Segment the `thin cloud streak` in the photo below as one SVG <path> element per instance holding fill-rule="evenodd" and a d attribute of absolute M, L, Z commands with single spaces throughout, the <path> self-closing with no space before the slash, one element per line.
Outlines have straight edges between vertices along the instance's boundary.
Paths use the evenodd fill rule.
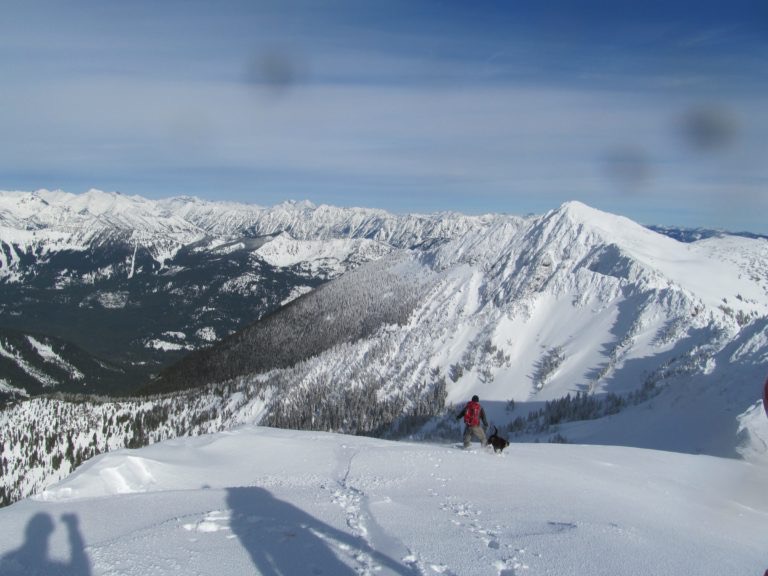
<path fill-rule="evenodd" d="M 669 215 L 689 214 L 680 224 L 740 225 L 735 209 L 726 221 L 715 207 L 703 216 L 698 207 L 718 204 L 718 198 L 735 197 L 743 214 L 762 207 L 765 194 L 768 120 L 763 102 L 768 66 L 757 23 L 744 28 L 727 21 L 685 25 L 646 18 L 619 27 L 618 9 L 603 17 L 592 5 L 589 17 L 528 6 L 478 13 L 458 7 L 346 4 L 336 14 L 302 3 L 232 3 L 213 13 L 202 4 L 168 3 L 156 9 L 139 1 L 129 7 L 63 11 L 51 3 L 52 15 L 29 8 L 17 19 L 35 28 L 9 27 L 0 42 L 0 71 L 7 72 L 0 96 L 0 172 L 7 176 L 0 188 L 31 188 L 45 186 L 128 187 L 124 192 L 160 196 L 189 188 L 212 199 L 250 190 L 249 198 L 260 203 L 280 193 L 294 198 L 377 206 L 400 212 L 426 208 L 473 211 L 544 211 L 572 198 L 650 222 L 664 222 Z M 716 132 L 717 122 L 684 123 L 702 109 L 723 109 L 722 118 L 738 118 L 738 130 Z M 721 135 L 718 146 L 692 146 L 691 135 Z"/>

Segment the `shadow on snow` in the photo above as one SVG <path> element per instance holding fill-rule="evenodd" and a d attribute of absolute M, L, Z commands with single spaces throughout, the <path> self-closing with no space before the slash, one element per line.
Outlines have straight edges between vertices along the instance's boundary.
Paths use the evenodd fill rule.
<path fill-rule="evenodd" d="M 381 565 L 385 572 L 403 576 L 414 576 L 414 570 L 375 550 L 363 539 L 328 525 L 291 504 L 275 498 L 271 493 L 261 487 L 234 487 L 227 490 L 227 503 L 232 513 L 231 528 L 249 554 L 256 569 L 262 576 L 281 576 L 287 574 L 350 576 L 358 575 L 361 563 L 369 566 Z"/>
<path fill-rule="evenodd" d="M 90 560 L 86 554 L 83 538 L 79 528 L 78 517 L 73 514 L 65 514 L 61 516 L 61 521 L 65 526 L 67 531 L 70 549 L 70 562 L 65 562 L 53 560 L 49 557 L 50 539 L 55 529 L 55 523 L 49 514 L 43 513 L 37 513 L 29 520 L 25 532 L 25 541 L 21 547 L 6 554 L 0 560 L 0 574 L 7 576 L 15 575 L 34 576 L 90 576 L 91 572 Z"/>

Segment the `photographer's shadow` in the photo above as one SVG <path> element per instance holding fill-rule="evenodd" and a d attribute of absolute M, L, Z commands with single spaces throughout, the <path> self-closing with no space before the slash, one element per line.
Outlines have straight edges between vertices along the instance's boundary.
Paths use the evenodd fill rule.
<path fill-rule="evenodd" d="M 61 520 L 66 527 L 70 546 L 70 562 L 53 561 L 49 556 L 50 538 L 55 529 L 55 525 L 50 515 L 43 513 L 38 513 L 31 518 L 26 527 L 24 544 L 18 549 L 8 553 L 0 559 L 0 573 L 4 576 L 90 576 L 91 572 L 90 562 L 85 552 L 85 545 L 79 529 L 77 516 L 73 514 L 63 514 Z"/>
<path fill-rule="evenodd" d="M 302 575 L 354 576 L 360 572 L 352 566 L 359 563 L 378 565 L 384 574 L 412 576 L 416 573 L 412 567 L 403 565 L 370 547 L 363 539 L 332 527 L 293 505 L 275 498 L 266 489 L 255 487 L 237 487 L 228 489 L 227 501 L 232 514 L 231 528 L 249 554 L 258 573 L 264 576 Z M 346 564 L 340 557 L 348 559 Z"/>

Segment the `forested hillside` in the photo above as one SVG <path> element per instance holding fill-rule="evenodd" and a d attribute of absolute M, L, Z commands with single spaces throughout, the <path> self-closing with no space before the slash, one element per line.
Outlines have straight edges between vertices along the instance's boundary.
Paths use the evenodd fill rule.
<path fill-rule="evenodd" d="M 295 300 L 212 348 L 193 352 L 181 361 L 166 369 L 144 389 L 144 393 L 168 392 L 232 379 L 242 375 L 267 372 L 274 369 L 287 368 L 315 356 L 337 345 L 365 338 L 387 325 L 404 325 L 435 277 L 406 251 L 395 256 L 381 259 L 361 267 Z"/>

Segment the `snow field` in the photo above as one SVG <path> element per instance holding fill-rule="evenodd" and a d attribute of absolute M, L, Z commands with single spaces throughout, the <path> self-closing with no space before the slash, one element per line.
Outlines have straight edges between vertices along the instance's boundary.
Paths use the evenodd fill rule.
<path fill-rule="evenodd" d="M 401 443 L 331 434 L 244 427 L 232 432 L 160 443 L 137 451 L 125 450 L 99 456 L 37 498 L 24 500 L 0 511 L 0 573 L 7 574 L 9 555 L 34 542 L 44 552 L 26 560 L 23 574 L 44 573 L 54 560 L 82 574 L 129 576 L 279 574 L 387 575 L 614 575 L 681 574 L 713 575 L 761 573 L 766 562 L 764 531 L 768 510 L 764 494 L 768 468 L 731 460 L 616 447 L 564 445 L 514 444 L 499 456 L 477 446 L 466 452 L 451 445 Z M 70 556 L 71 544 L 61 516 L 75 514 L 84 554 Z M 50 536 L 30 531 L 31 519 L 46 515 L 56 528 Z"/>

